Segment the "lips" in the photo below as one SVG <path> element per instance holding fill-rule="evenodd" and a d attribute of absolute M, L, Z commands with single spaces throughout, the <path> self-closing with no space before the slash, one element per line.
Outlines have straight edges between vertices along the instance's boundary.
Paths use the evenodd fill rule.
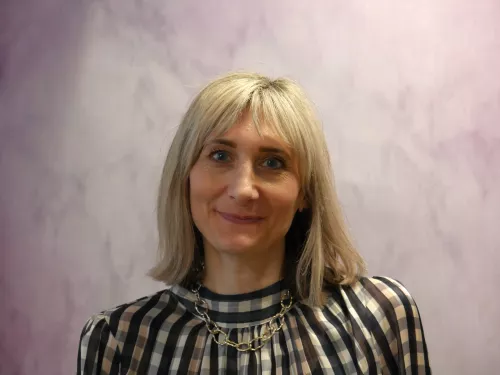
<path fill-rule="evenodd" d="M 265 218 L 258 216 L 244 215 L 240 215 L 228 213 L 217 211 L 222 218 L 233 223 L 242 224 L 250 224 L 257 223 L 263 220 Z"/>

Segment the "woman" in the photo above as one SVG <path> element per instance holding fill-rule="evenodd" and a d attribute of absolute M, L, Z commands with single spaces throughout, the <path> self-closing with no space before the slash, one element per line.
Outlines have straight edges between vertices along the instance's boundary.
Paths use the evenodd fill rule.
<path fill-rule="evenodd" d="M 235 73 L 217 79 L 204 88 L 192 102 L 177 131 L 165 162 L 158 200 L 159 260 L 150 275 L 172 287 L 155 294 L 95 315 L 85 325 L 81 337 L 78 362 L 78 374 L 279 374 L 430 374 L 426 345 L 417 306 L 407 290 L 397 281 L 387 278 L 365 278 L 363 261 L 349 239 L 334 188 L 328 151 L 323 132 L 303 91 L 289 79 L 272 80 L 259 74 Z"/>

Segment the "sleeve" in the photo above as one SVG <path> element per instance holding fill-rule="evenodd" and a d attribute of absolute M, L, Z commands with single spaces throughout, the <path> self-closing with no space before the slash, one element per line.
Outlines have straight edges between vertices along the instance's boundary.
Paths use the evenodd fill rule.
<path fill-rule="evenodd" d="M 385 277 L 378 277 L 373 279 L 386 302 L 383 308 L 386 321 L 390 329 L 386 330 L 386 335 L 393 358 L 398 370 L 398 374 L 427 375 L 431 375 L 431 370 L 425 338 L 422 323 L 417 305 L 415 301 L 406 288 L 399 281 Z"/>
<path fill-rule="evenodd" d="M 77 375 L 118 375 L 120 371 L 120 353 L 118 343 L 111 331 L 108 323 L 103 315 L 96 315 L 88 320 L 83 328 L 80 339 L 78 352 L 77 371 Z"/>

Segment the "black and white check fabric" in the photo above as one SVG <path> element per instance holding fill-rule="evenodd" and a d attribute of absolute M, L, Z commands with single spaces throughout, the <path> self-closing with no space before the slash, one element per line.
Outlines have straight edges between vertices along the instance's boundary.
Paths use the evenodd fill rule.
<path fill-rule="evenodd" d="M 204 324 L 197 316 L 194 307 L 195 296 L 192 292 L 177 285 L 155 294 L 95 315 L 84 326 L 80 340 L 77 374 L 82 375 L 99 374 L 103 375 L 134 374 L 144 375 L 175 374 L 343 374 L 431 374 L 424 334 L 417 306 L 409 293 L 399 282 L 387 277 L 362 278 L 355 286 L 328 288 L 329 300 L 323 308 L 311 308 L 298 302 L 286 313 L 284 326 L 263 348 L 255 352 L 239 352 L 234 348 L 217 345 Z M 282 281 L 261 290 L 236 296 L 218 295 L 202 287 L 199 294 L 208 304 L 210 317 L 226 330 L 233 341 L 244 341 L 263 333 L 264 323 L 281 309 L 280 301 L 284 286 Z"/>

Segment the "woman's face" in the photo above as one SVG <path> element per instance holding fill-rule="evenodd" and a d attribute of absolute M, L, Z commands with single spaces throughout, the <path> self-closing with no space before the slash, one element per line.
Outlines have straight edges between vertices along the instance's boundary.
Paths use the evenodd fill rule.
<path fill-rule="evenodd" d="M 194 222 L 204 238 L 205 251 L 215 250 L 221 252 L 235 254 L 249 252 L 263 252 L 283 250 L 285 237 L 297 209 L 302 207 L 297 163 L 289 147 L 270 130 L 264 123 L 261 127 L 261 138 L 251 121 L 251 116 L 247 114 L 227 132 L 218 138 L 209 138 L 189 175 L 191 210 Z"/>

